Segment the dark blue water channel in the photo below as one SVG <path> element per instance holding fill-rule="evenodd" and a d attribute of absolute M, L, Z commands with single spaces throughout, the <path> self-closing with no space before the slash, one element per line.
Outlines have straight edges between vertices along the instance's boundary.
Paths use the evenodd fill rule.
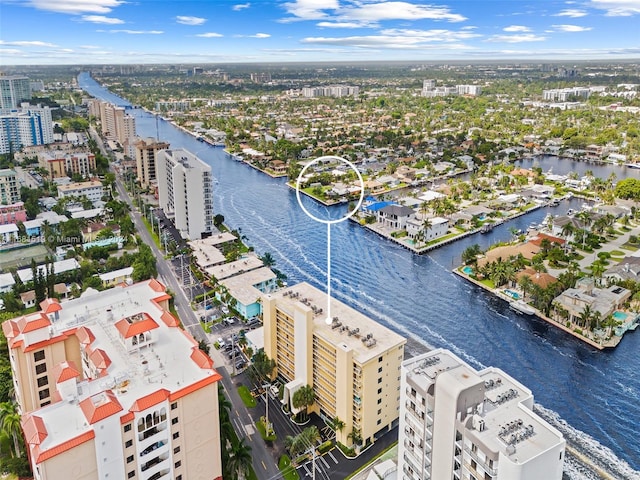
<path fill-rule="evenodd" d="M 581 207 L 582 201 L 575 199 L 555 207 L 546 207 L 496 228 L 489 234 L 472 236 L 420 257 L 348 221 L 332 226 L 332 293 L 338 298 L 406 336 L 435 347 L 447 347 L 476 367 L 491 366 L 500 367 L 530 388 L 544 411 L 561 423 L 567 422 L 578 431 L 574 433 L 584 445 L 599 443 L 613 450 L 612 463 L 623 459 L 635 469 L 640 468 L 640 376 L 639 371 L 640 331 L 629 333 L 614 351 L 598 351 L 536 319 L 524 318 L 509 310 L 507 304 L 451 273 L 452 268 L 458 265 L 463 249 L 477 242 L 484 249 L 496 241 L 509 239 L 509 227 L 525 229 L 532 223 L 540 223 L 548 212 L 556 214 Z M 273 179 L 229 157 L 221 148 L 208 146 L 170 124 L 140 109 L 130 109 L 137 118 L 138 135 L 156 137 L 169 142 L 173 148 L 186 148 L 211 165 L 216 179 L 214 205 L 215 213 L 222 213 L 231 227 L 240 229 L 258 253 L 271 252 L 278 268 L 288 275 L 290 285 L 305 280 L 321 289 L 326 287 L 326 226 L 315 222 L 305 215 L 283 179 Z M 553 168 L 554 173 L 592 170 L 596 176 L 607 177 L 613 170 L 619 179 L 635 173 L 622 167 L 604 166 L 548 158 L 539 161 L 543 169 Z M 128 104 L 101 87 L 86 74 L 81 74 L 80 86 L 93 96 L 124 105 Z M 318 216 L 326 215 L 326 209 L 311 203 L 305 205 Z M 344 206 L 330 211 L 329 216 L 340 215 Z"/>

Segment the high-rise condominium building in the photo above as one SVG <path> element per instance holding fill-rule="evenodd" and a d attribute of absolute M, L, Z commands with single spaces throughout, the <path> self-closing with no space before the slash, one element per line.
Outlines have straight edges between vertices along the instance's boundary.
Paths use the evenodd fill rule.
<path fill-rule="evenodd" d="M 135 142 L 136 158 L 136 171 L 139 182 L 143 187 L 147 187 L 152 183 L 156 181 L 156 159 L 157 153 L 161 150 L 169 149 L 169 144 L 165 142 L 159 142 L 152 138 L 142 139 Z"/>
<path fill-rule="evenodd" d="M 0 169 L 0 204 L 9 205 L 16 203 L 20 200 L 20 193 L 16 173 L 13 169 Z"/>
<path fill-rule="evenodd" d="M 22 416 L 22 426 L 35 480 L 80 479 L 84 480 L 135 479 L 209 479 L 222 479 L 217 384 L 221 377 L 213 368 L 213 361 L 198 348 L 198 343 L 179 326 L 179 322 L 169 311 L 169 296 L 159 281 L 151 280 L 131 285 L 124 285 L 100 292 L 85 293 L 80 298 L 61 303 L 53 299 L 43 300 L 38 312 L 5 321 L 2 326 L 8 341 L 16 396 Z"/>
<path fill-rule="evenodd" d="M 49 144 L 54 142 L 52 117 L 49 107 L 35 106 L 25 103 L 19 108 L 0 110 L 0 154 L 4 154 L 21 150 L 24 147 Z"/>
<path fill-rule="evenodd" d="M 300 387 L 308 385 L 313 388 L 316 399 L 312 409 L 329 419 L 338 417 L 345 425 L 337 433 L 337 440 L 351 446 L 354 433 L 358 432 L 364 442 L 374 441 L 376 437 L 397 424 L 400 380 L 400 368 L 403 358 L 406 339 L 335 299 L 331 299 L 331 324 L 326 323 L 328 311 L 326 294 L 304 282 L 286 290 L 263 296 L 264 352 L 277 363 L 277 375 L 285 381 L 284 399 L 293 408 L 291 400 Z"/>
<path fill-rule="evenodd" d="M 21 76 L 10 76 L 0 75 L 0 109 L 10 109 L 18 107 L 24 102 L 29 102 L 32 98 L 30 81 L 29 78 Z"/>
<path fill-rule="evenodd" d="M 562 476 L 565 448 L 565 442 L 561 434 L 533 411 L 534 400 L 530 390 L 499 369 L 490 367 L 478 372 L 448 350 L 438 349 L 404 362 L 402 366 L 398 460 L 398 479 L 411 480 L 560 480 Z"/>
<path fill-rule="evenodd" d="M 176 227 L 184 238 L 193 240 L 202 238 L 211 234 L 213 226 L 213 187 L 211 171 L 211 167 L 205 163 L 196 156 L 184 149 L 172 150 L 160 150 L 156 156 L 156 172 L 158 185 L 159 203 L 165 214 L 173 219 Z"/>

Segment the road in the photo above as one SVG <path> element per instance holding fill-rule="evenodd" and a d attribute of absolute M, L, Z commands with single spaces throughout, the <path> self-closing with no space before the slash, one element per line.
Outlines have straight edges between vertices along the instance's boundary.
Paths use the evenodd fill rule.
<path fill-rule="evenodd" d="M 257 431 L 255 429 L 253 421 L 247 409 L 237 393 L 237 388 L 224 365 L 224 360 L 221 353 L 211 346 L 211 355 L 217 370 L 222 376 L 222 384 L 232 405 L 231 418 L 235 430 L 240 438 L 245 437 L 252 450 L 252 457 L 253 467 L 259 479 L 280 478 L 280 473 L 275 460 Z M 116 190 L 120 198 L 128 204 L 131 210 L 131 216 L 137 231 L 142 241 L 150 246 L 157 261 L 158 279 L 174 293 L 174 302 L 176 310 L 184 327 L 195 339 L 210 342 L 190 304 L 188 299 L 176 278 L 169 262 L 158 248 L 142 219 L 141 214 L 134 205 L 123 184 L 120 177 L 116 174 Z M 108 156 L 100 137 L 92 130 L 92 135 L 105 155 Z"/>

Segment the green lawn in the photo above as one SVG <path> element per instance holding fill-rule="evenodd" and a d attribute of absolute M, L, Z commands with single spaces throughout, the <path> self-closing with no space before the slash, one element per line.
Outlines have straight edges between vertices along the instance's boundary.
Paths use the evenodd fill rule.
<path fill-rule="evenodd" d="M 257 403 L 255 398 L 252 396 L 250 391 L 247 386 L 242 385 L 238 387 L 238 393 L 246 407 L 251 408 L 255 407 Z"/>
<path fill-rule="evenodd" d="M 291 462 L 290 458 L 286 455 L 282 455 L 279 460 L 278 465 L 279 468 L 282 473 L 284 480 L 298 480 L 300 477 L 296 470 L 291 466 Z"/>

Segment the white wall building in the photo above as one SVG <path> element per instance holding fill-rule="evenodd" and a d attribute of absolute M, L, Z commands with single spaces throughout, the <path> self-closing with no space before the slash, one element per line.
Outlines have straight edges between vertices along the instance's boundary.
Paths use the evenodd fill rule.
<path fill-rule="evenodd" d="M 28 146 L 49 144 L 54 142 L 53 127 L 51 112 L 49 107 L 34 106 L 24 102 L 20 108 L 8 109 L 0 110 L 0 154 L 5 154 L 11 151 L 16 152 L 23 148 Z"/>
<path fill-rule="evenodd" d="M 448 350 L 437 349 L 404 362 L 402 366 L 398 460 L 398 478 L 406 480 L 452 479 L 461 480 L 558 480 L 562 478 L 565 449 L 565 442 L 561 434 L 533 411 L 534 400 L 531 391 L 499 369 L 490 367 L 478 372 Z"/>
<path fill-rule="evenodd" d="M 211 171 L 211 167 L 191 153 L 184 149 L 172 150 L 167 149 L 159 151 L 156 158 L 156 168 L 160 206 L 166 215 L 173 218 L 176 227 L 184 238 L 193 240 L 205 237 L 212 232 L 213 224 L 213 187 Z"/>
<path fill-rule="evenodd" d="M 92 181 L 71 183 L 58 186 L 58 198 L 75 197 L 79 197 L 86 196 L 91 202 L 95 203 L 101 200 L 104 194 L 104 189 L 102 183 L 97 180 Z"/>

